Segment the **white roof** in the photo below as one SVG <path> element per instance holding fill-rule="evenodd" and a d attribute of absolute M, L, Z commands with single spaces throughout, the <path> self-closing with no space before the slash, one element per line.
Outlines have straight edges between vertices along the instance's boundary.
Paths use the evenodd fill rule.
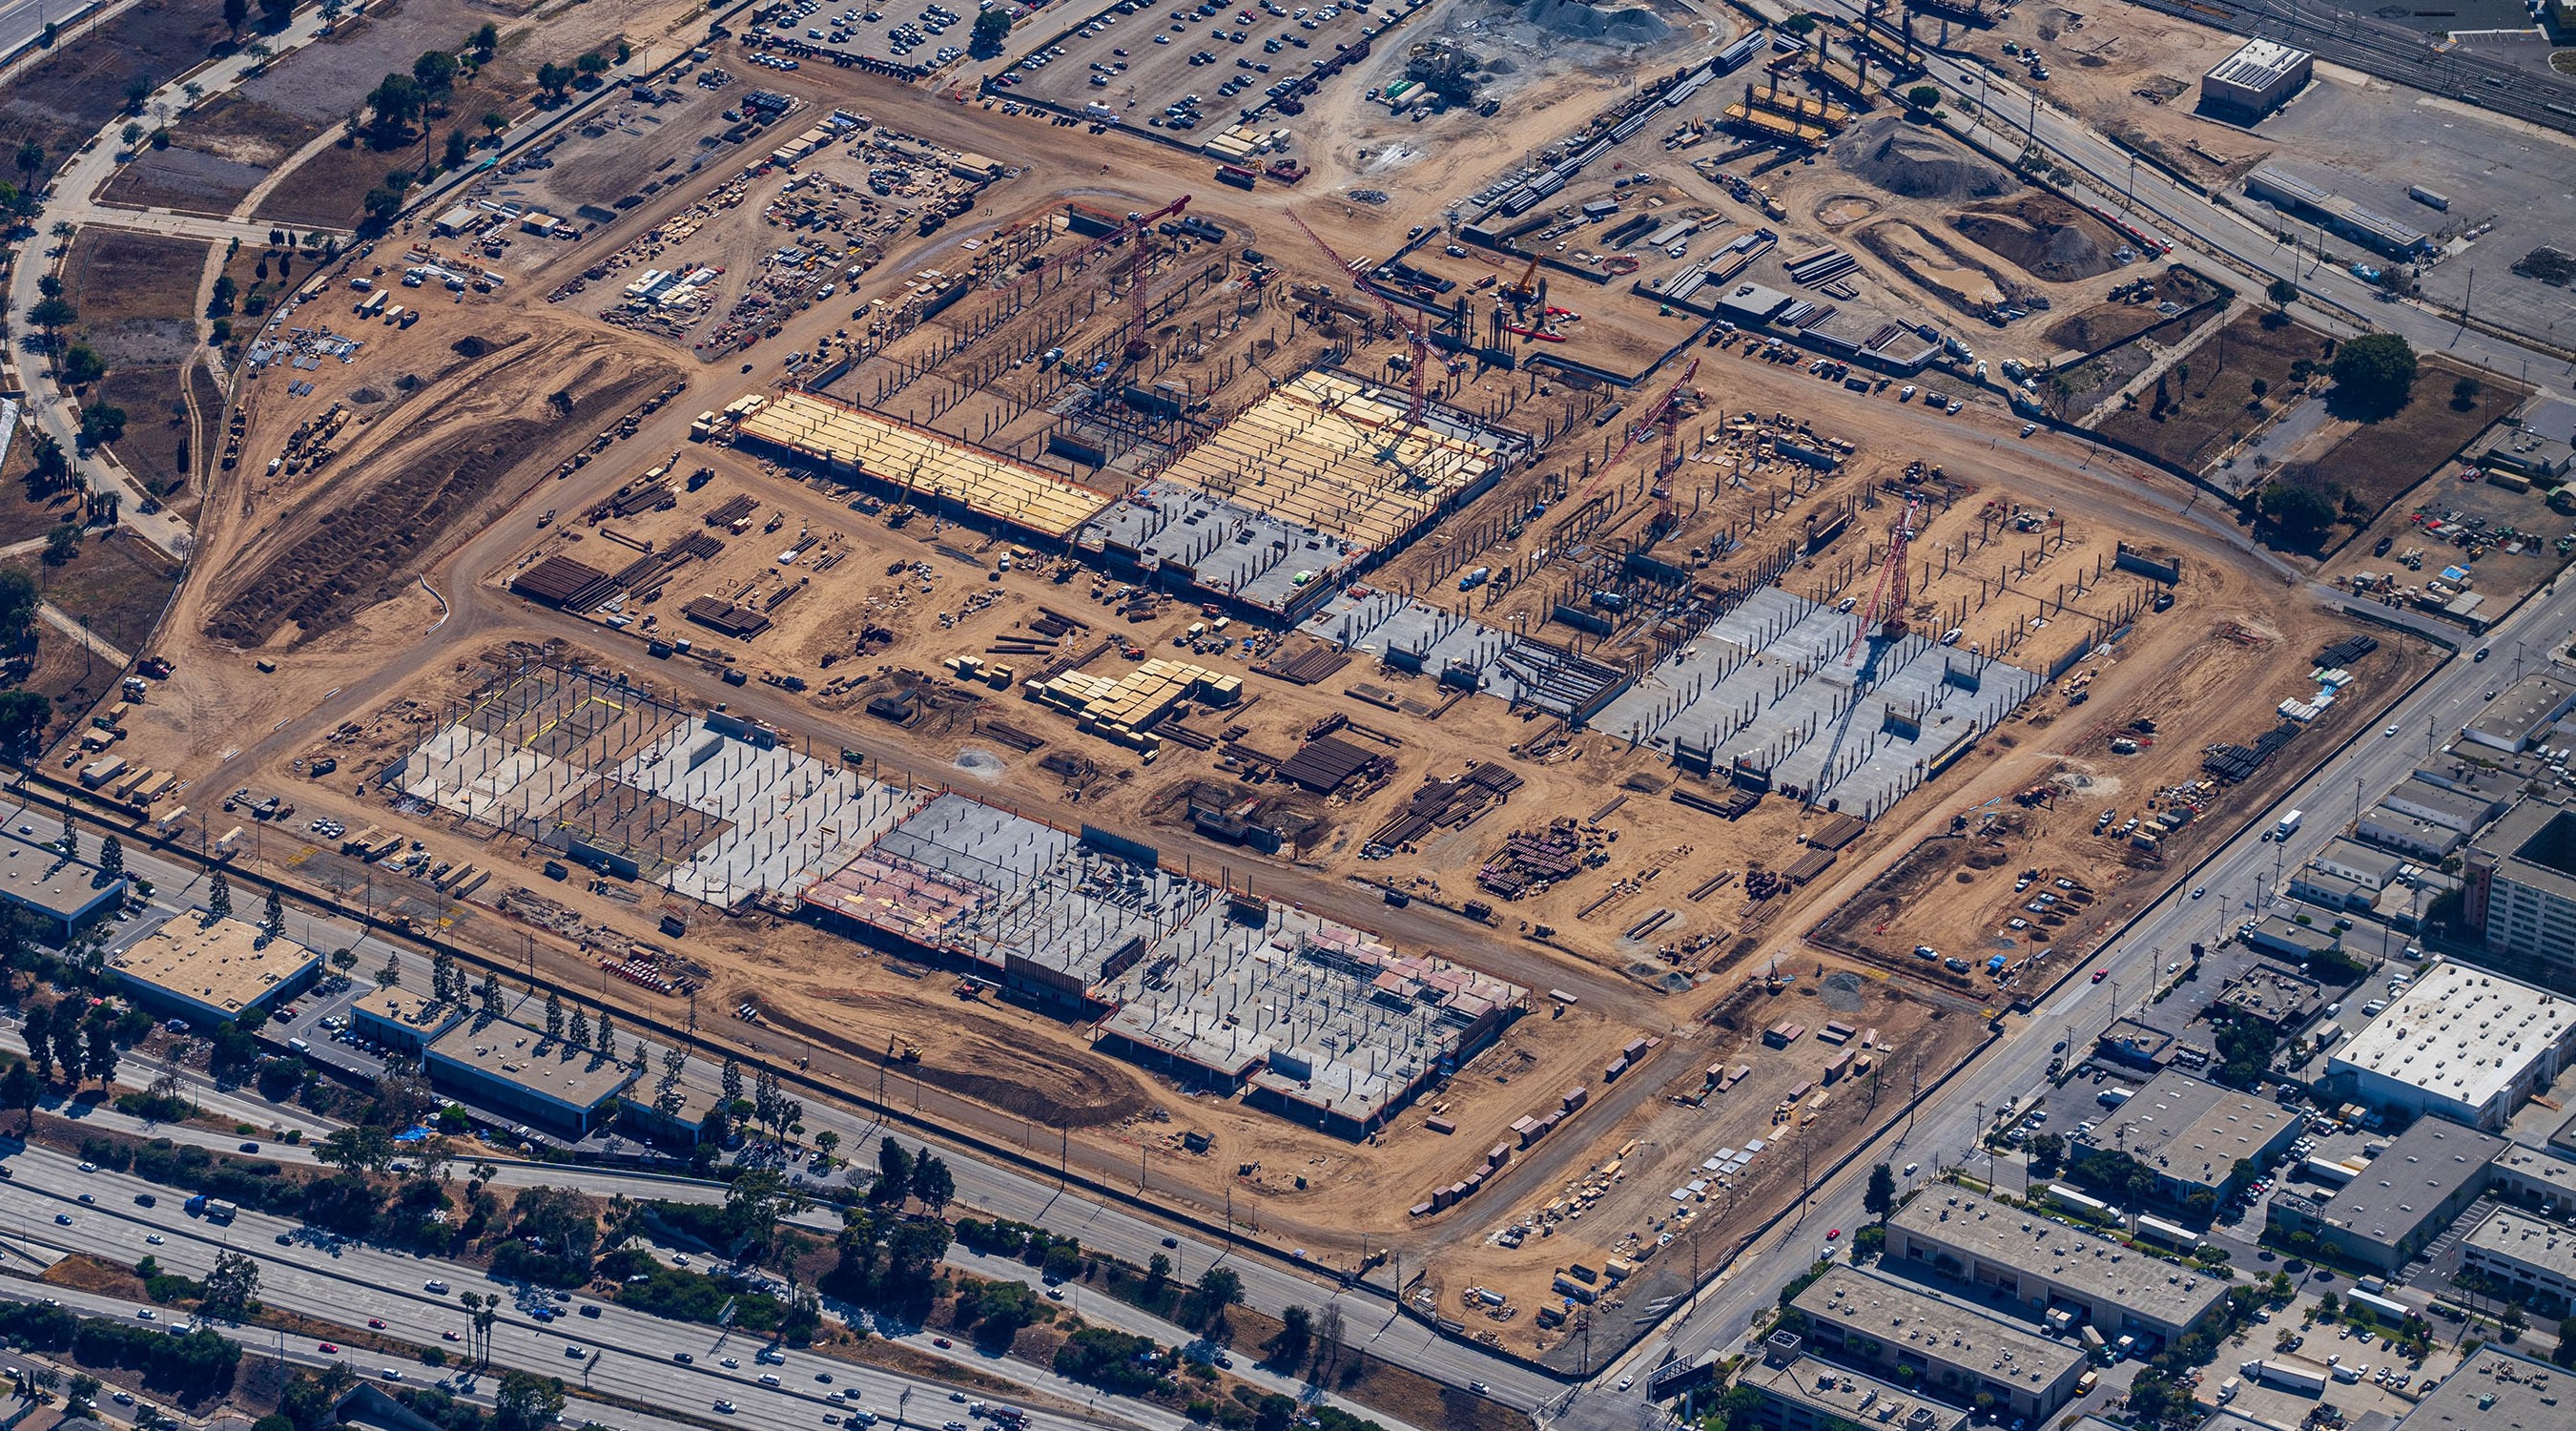
<path fill-rule="evenodd" d="M 2542 1059 L 2576 1027 L 2576 1002 L 2500 975 L 2445 961 L 2436 963 L 2330 1060 L 2330 1071 L 2358 1070 L 2421 1089 L 2432 1096 L 2474 1108 L 2486 1105 L 2535 1061 Z"/>

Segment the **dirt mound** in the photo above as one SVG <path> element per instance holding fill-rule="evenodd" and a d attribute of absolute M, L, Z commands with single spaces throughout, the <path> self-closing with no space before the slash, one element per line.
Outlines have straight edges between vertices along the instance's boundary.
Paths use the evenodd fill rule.
<path fill-rule="evenodd" d="M 302 507 L 313 516 L 294 521 L 238 566 L 243 582 L 217 605 L 203 628 L 215 640 L 246 648 L 264 645 L 291 624 L 299 641 L 312 640 L 362 608 L 389 598 L 454 526 L 470 516 L 519 472 L 530 477 L 566 447 L 671 381 L 676 372 L 596 336 L 567 334 L 547 341 L 508 343 L 507 355 L 447 392 L 449 420 L 432 429 L 394 423 L 364 433 L 330 488 Z M 461 363 L 444 376 L 461 380 Z"/>
<path fill-rule="evenodd" d="M 1525 19 L 1563 37 L 1617 44 L 1643 44 L 1663 40 L 1671 34 L 1670 26 L 1650 10 L 1637 6 L 1599 6 L 1579 0 L 1536 0 L 1524 10 Z"/>
<path fill-rule="evenodd" d="M 1063 1057 L 1039 1040 L 1023 1037 L 1007 1024 L 978 1017 L 959 1008 L 941 1007 L 934 1015 L 960 1025 L 960 1035 L 925 1048 L 923 1061 L 904 1069 L 924 1082 L 1050 1127 L 1084 1128 L 1114 1123 L 1148 1112 L 1154 1104 L 1140 1080 L 1098 1054 Z M 771 1023 L 857 1059 L 873 1062 L 882 1057 L 882 1049 L 865 1046 L 836 1027 L 765 1001 L 764 1008 Z M 879 1010 L 896 1003 L 911 1005 L 925 1021 L 935 1013 L 908 1000 L 846 999 Z"/>
<path fill-rule="evenodd" d="M 1903 115 L 1890 115 L 1862 129 L 1851 142 L 1837 149 L 1844 168 L 1879 188 L 1903 197 L 1937 199 L 1989 199 L 2009 193 L 2017 186 L 2006 172 L 1978 160 L 1956 145 L 1904 120 Z"/>
<path fill-rule="evenodd" d="M 2111 255 L 2120 246 L 2110 230 L 2071 205 L 2050 195 L 2030 194 L 2005 203 L 1980 206 L 1950 216 L 1951 227 L 1989 251 L 2007 259 L 2037 279 L 2055 282 L 2072 282 L 2099 275 L 2119 266 Z"/>

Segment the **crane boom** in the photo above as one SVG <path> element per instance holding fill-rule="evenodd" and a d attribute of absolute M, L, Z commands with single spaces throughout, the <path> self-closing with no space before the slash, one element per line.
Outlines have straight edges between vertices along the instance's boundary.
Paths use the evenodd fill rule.
<path fill-rule="evenodd" d="M 1128 212 L 1122 227 L 1095 238 L 1073 252 L 1049 259 L 1027 274 L 998 287 L 1002 292 L 1015 294 L 1022 286 L 1042 282 L 1065 267 L 1081 264 L 1124 241 L 1132 244 L 1129 262 L 1130 333 L 1123 355 L 1132 362 L 1151 349 L 1144 332 L 1147 325 L 1146 278 L 1151 256 L 1151 225 L 1184 214 L 1194 196 L 1184 195 L 1150 212 Z"/>
<path fill-rule="evenodd" d="M 1576 508 L 1577 503 L 1630 448 L 1651 434 L 1661 431 L 1665 438 L 1663 456 L 1654 476 L 1657 484 L 1664 482 L 1672 463 L 1673 439 L 1681 398 L 1700 366 L 1700 359 L 1693 358 L 1676 381 L 1636 420 L 1626 428 L 1620 445 L 1566 501 L 1569 514 Z M 1669 516 L 1669 495 L 1663 499 L 1667 506 L 1657 519 L 1660 524 Z"/>
<path fill-rule="evenodd" d="M 1884 638 L 1902 635 L 1906 627 L 1905 611 L 1908 601 L 1907 548 L 1912 536 L 1919 499 L 1909 495 L 1903 515 L 1890 534 L 1889 549 L 1871 597 L 1844 655 L 1845 666 L 1855 665 L 1859 651 L 1874 629 Z"/>
<path fill-rule="evenodd" d="M 1343 257 L 1293 210 L 1288 217 L 1342 272 L 1350 275 L 1353 288 L 1376 303 L 1391 325 L 1404 333 L 1409 348 L 1408 398 L 1407 426 L 1420 426 L 1426 403 L 1425 381 L 1429 354 L 1429 340 L 1417 313 L 1411 318 Z"/>

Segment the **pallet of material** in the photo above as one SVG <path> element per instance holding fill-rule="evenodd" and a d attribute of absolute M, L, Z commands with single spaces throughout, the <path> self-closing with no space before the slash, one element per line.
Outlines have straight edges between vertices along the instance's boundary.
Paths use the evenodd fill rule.
<path fill-rule="evenodd" d="M 1782 878 L 1794 886 L 1802 886 L 1812 881 L 1835 863 L 1839 856 L 1833 852 L 1810 849 L 1782 871 Z"/>
<path fill-rule="evenodd" d="M 1368 843 L 1392 849 L 1411 843 L 1430 833 L 1434 826 L 1432 821 L 1419 815 L 1405 813 L 1393 817 L 1369 837 Z"/>
<path fill-rule="evenodd" d="M 759 504 L 756 499 L 748 495 L 736 495 L 705 514 L 702 520 L 706 526 L 713 528 L 730 528 L 735 522 L 756 515 Z"/>
<path fill-rule="evenodd" d="M 1224 754 L 1244 763 L 1275 769 L 1283 763 L 1280 758 L 1243 744 L 1239 741 L 1228 741 L 1221 747 Z"/>
<path fill-rule="evenodd" d="M 1214 737 L 1192 729 L 1177 720 L 1167 718 L 1152 726 L 1153 733 L 1192 750 L 1205 751 L 1213 749 L 1217 743 Z"/>
<path fill-rule="evenodd" d="M 1627 799 L 1625 793 L 1614 797 L 1589 817 L 1586 823 L 1597 824 L 1624 805 Z"/>
<path fill-rule="evenodd" d="M 769 617 L 757 611 L 740 607 L 716 597 L 700 596 L 689 601 L 682 609 L 684 616 L 734 639 L 749 639 L 769 629 L 772 623 Z"/>
<path fill-rule="evenodd" d="M 1734 870 L 1722 870 L 1692 890 L 1687 897 L 1691 902 L 1700 902 L 1735 879 Z"/>
<path fill-rule="evenodd" d="M 1669 799 L 1688 808 L 1730 820 L 1740 819 L 1758 806 L 1761 796 L 1757 791 L 1730 790 L 1715 798 L 1706 797 L 1685 789 L 1676 787 L 1667 793 Z"/>

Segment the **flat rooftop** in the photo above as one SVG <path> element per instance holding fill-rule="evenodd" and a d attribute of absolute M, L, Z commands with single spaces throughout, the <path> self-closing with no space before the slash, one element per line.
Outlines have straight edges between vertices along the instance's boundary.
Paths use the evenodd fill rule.
<path fill-rule="evenodd" d="M 2505 1140 L 2436 1117 L 2420 1119 L 2342 1188 L 2309 1194 L 2327 1219 L 2381 1244 L 2392 1246 L 2404 1240 L 2429 1215 L 2465 1186 L 2485 1180 L 2487 1166 L 2510 1145 Z"/>
<path fill-rule="evenodd" d="M 2048 1338 L 1926 1290 L 1837 1264 L 1793 1300 L 1793 1305 L 1810 1316 L 1865 1334 L 1897 1351 L 1899 1342 L 1928 1358 L 1956 1366 L 1981 1368 L 1991 1378 L 2044 1389 L 2085 1362 L 2084 1348 L 2073 1342 Z"/>
<path fill-rule="evenodd" d="M 2298 1114 L 2271 1101 L 2168 1070 L 2154 1078 L 2130 1100 L 2104 1118 L 2088 1139 L 2091 1147 L 2123 1151 L 2144 1166 L 2180 1180 L 2213 1187 L 2226 1182 L 2237 1159 L 2255 1159 L 2278 1134 L 2301 1121 Z"/>
<path fill-rule="evenodd" d="M 2400 1422 L 2401 1431 L 2564 1431 L 2570 1420 L 2569 1394 L 2576 1391 L 2576 1375 L 2512 1353 L 2490 1344 L 2480 1349 L 2430 1391 Z"/>
<path fill-rule="evenodd" d="M 1778 1367 L 1755 1363 L 1739 1377 L 1739 1383 L 1764 1388 L 1776 1397 L 1813 1408 L 1820 1415 L 1859 1425 L 1883 1423 L 1899 1431 L 1958 1431 L 1967 1424 L 1966 1410 L 1934 1401 L 1864 1373 L 1832 1365 L 1802 1354 Z"/>
<path fill-rule="evenodd" d="M 1453 496 L 1506 465 L 1511 442 L 1502 435 L 1469 428 L 1445 414 L 1428 414 L 1422 424 L 1407 424 L 1405 392 L 1328 371 L 1308 371 L 1252 405 L 1174 462 L 1165 477 L 1268 515 L 1297 530 L 1332 536 L 1357 549 L 1382 550 L 1398 546 Z"/>
<path fill-rule="evenodd" d="M 809 393 L 791 392 L 770 398 L 740 421 L 739 433 L 845 472 L 861 473 L 878 482 L 961 503 L 977 514 L 1051 537 L 1066 538 L 1109 503 L 1107 498 L 1060 476 L 951 439 Z"/>
<path fill-rule="evenodd" d="M 0 816 L 0 826 L 7 836 L 0 840 L 0 893 L 23 905 L 68 922 L 79 919 L 105 898 L 125 888 L 123 876 L 108 881 L 93 863 L 83 860 L 64 861 L 60 854 L 40 841 L 38 832 L 61 830 L 59 813 L 33 814 L 24 805 L 10 804 Z"/>
<path fill-rule="evenodd" d="M 2546 1057 L 2576 1023 L 2576 1002 L 2500 975 L 2447 961 L 2434 963 L 2380 1015 L 2332 1055 L 2328 1073 L 2344 1068 L 2366 1071 L 2470 1107 L 2481 1107 L 2512 1084 L 2533 1060 Z"/>
<path fill-rule="evenodd" d="M 2533 674 L 2505 688 L 2467 728 L 2487 737 L 2490 742 L 2516 751 L 2540 729 L 2566 709 L 2568 701 L 2576 695 L 2576 688 L 2545 675 Z"/>
<path fill-rule="evenodd" d="M 2286 77 L 2314 57 L 2310 53 L 2271 40 L 2253 39 L 2208 72 L 2207 78 L 2251 89 L 2264 89 Z"/>
<path fill-rule="evenodd" d="M 1190 485 L 1158 478 L 1101 511 L 1075 534 L 1076 545 L 1092 552 L 1114 552 L 1167 574 L 1181 573 L 1203 590 L 1225 594 L 1263 611 L 1285 611 L 1314 590 L 1340 586 L 1342 573 L 1371 553 L 1347 538 L 1289 522 L 1261 508 L 1220 497 Z"/>
<path fill-rule="evenodd" d="M 592 1109 L 623 1089 L 633 1076 L 624 1063 L 572 1045 L 566 1039 L 548 1039 L 542 1030 L 506 1019 L 477 1016 L 463 1020 L 428 1046 L 433 1054 L 539 1096 L 578 1109 Z"/>
<path fill-rule="evenodd" d="M 111 966 L 120 977 L 193 1002 L 237 1013 L 314 966 L 320 956 L 314 951 L 283 937 L 266 938 L 254 925 L 231 917 L 203 923 L 192 914 L 181 914 L 111 958 Z"/>
<path fill-rule="evenodd" d="M 2467 1239 L 2467 1247 L 2493 1253 L 2547 1271 L 2565 1279 L 2576 1280 L 2576 1230 L 2510 1209 L 2499 1209 L 2482 1221 Z"/>
<path fill-rule="evenodd" d="M 1968 1251 L 2003 1266 L 2033 1271 L 2102 1301 L 2128 1307 L 2167 1325 L 2189 1326 L 2225 1296 L 2227 1284 L 2155 1258 L 2132 1253 L 2114 1243 L 2020 1209 L 2009 1208 L 1978 1196 L 1937 1186 L 1900 1209 L 1891 1219 L 1892 1227 Z"/>

